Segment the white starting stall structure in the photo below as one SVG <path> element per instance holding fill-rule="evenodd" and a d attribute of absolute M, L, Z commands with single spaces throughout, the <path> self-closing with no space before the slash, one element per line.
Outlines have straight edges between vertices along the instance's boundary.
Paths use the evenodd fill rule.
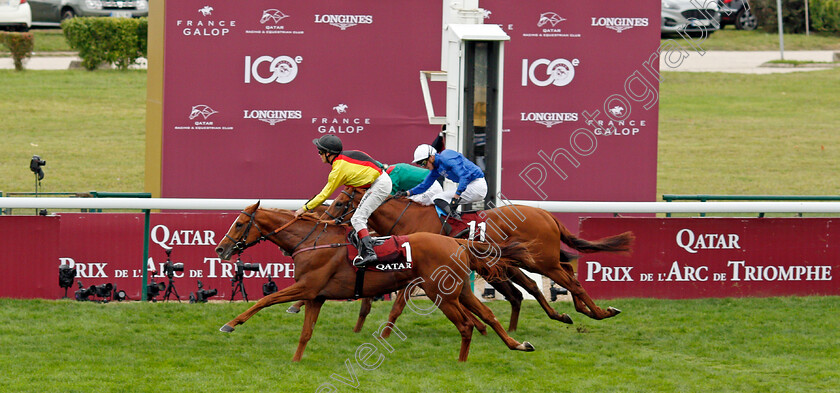
<path fill-rule="evenodd" d="M 444 0 L 442 27 L 441 56 L 441 71 L 420 71 L 420 80 L 429 123 L 445 125 L 445 141 L 447 148 L 458 151 L 483 169 L 489 187 L 485 203 L 496 205 L 496 196 L 501 190 L 501 174 L 504 67 L 504 43 L 511 39 L 497 24 L 483 24 L 488 12 L 480 8 L 477 0 L 458 1 Z M 436 116 L 428 81 L 446 83 L 445 116 Z"/>

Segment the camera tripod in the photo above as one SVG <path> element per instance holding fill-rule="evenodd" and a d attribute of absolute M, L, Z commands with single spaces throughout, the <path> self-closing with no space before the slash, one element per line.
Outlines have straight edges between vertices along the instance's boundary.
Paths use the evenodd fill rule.
<path fill-rule="evenodd" d="M 166 272 L 168 279 L 168 284 L 164 296 L 163 300 L 168 302 L 169 297 L 174 290 L 175 296 L 179 303 L 181 302 L 180 297 L 174 285 L 174 271 L 169 268 Z M 170 257 L 172 249 L 165 250 L 167 257 L 166 266 L 172 266 Z"/>
<path fill-rule="evenodd" d="M 179 303 L 181 302 L 178 292 L 174 285 L 173 273 L 169 273 L 167 276 L 169 281 L 167 288 L 164 294 L 164 299 L 162 300 L 168 301 L 169 297 L 172 293 L 174 290 L 174 294 Z"/>
<path fill-rule="evenodd" d="M 231 280 L 232 291 L 229 303 L 232 302 L 238 289 L 241 293 L 244 301 L 249 302 L 246 291 L 243 284 L 244 271 L 241 267 L 241 260 L 238 255 L 236 267 L 237 266 L 234 276 Z"/>

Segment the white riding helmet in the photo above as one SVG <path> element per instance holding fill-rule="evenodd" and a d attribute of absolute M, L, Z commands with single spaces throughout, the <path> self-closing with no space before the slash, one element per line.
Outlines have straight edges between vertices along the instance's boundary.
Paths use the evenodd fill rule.
<path fill-rule="evenodd" d="M 437 152 L 436 149 L 430 145 L 426 144 L 420 144 L 415 150 L 413 163 L 417 163 L 428 158 L 438 153 Z"/>

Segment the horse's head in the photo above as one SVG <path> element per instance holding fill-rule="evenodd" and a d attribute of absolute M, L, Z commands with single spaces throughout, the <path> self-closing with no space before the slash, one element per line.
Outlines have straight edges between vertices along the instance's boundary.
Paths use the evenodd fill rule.
<path fill-rule="evenodd" d="M 256 223 L 256 216 L 260 201 L 255 204 L 250 206 L 243 210 L 231 226 L 228 232 L 217 246 L 215 250 L 221 260 L 229 260 L 234 252 L 240 252 L 254 244 L 258 243 L 264 235 Z"/>
<path fill-rule="evenodd" d="M 346 187 L 334 200 L 332 205 L 323 213 L 337 224 L 345 223 L 349 221 L 356 209 L 364 193 L 363 191 L 354 187 Z"/>

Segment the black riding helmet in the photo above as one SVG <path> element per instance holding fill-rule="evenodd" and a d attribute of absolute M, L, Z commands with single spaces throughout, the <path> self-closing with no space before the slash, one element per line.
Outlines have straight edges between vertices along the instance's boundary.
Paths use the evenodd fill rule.
<path fill-rule="evenodd" d="M 337 136 L 331 135 L 325 135 L 321 137 L 313 140 L 313 144 L 317 147 L 320 152 L 323 152 L 335 154 L 340 154 L 343 149 L 342 141 Z"/>

